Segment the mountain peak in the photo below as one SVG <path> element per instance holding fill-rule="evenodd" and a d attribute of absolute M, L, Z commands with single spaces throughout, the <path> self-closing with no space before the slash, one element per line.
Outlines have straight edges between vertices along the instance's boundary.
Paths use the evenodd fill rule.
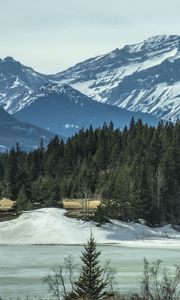
<path fill-rule="evenodd" d="M 151 113 L 162 118 L 175 120 L 179 115 L 179 104 L 180 98 L 179 94 L 180 78 L 180 36 L 176 35 L 157 35 L 146 39 L 140 43 L 126 46 L 120 49 L 117 48 L 109 53 L 90 58 L 62 72 L 52 75 L 47 75 L 41 74 L 15 60 L 11 57 L 7 57 L 2 61 L 0 59 L 0 76 L 2 77 L 0 89 L 0 103 L 9 113 L 14 113 L 29 105 L 39 97 L 48 96 L 52 97 L 59 96 L 65 95 L 76 101 L 78 97 L 77 90 L 94 100 L 105 103 L 110 104 L 131 110 Z M 74 90 L 72 91 L 70 85 Z"/>
<path fill-rule="evenodd" d="M 161 34 L 163 35 L 158 35 L 152 36 L 144 40 L 144 42 L 149 43 L 161 43 L 165 41 L 179 40 L 180 38 L 180 36 L 176 35 L 171 35 Z"/>
<path fill-rule="evenodd" d="M 119 49 L 119 51 L 123 50 L 123 49 L 130 53 L 131 53 L 135 54 L 140 52 L 141 53 L 142 51 L 147 53 L 148 52 L 162 50 L 165 52 L 170 50 L 174 48 L 176 48 L 180 49 L 180 36 L 176 35 L 155 35 L 157 36 L 152 36 L 146 39 L 142 42 L 134 44 L 128 45 L 127 45 L 121 49 Z"/>
<path fill-rule="evenodd" d="M 180 67 L 180 35 L 157 35 L 144 40 L 140 43 L 131 45 L 127 45 L 120 49 L 117 48 L 107 54 L 89 59 L 54 76 L 54 81 L 61 82 L 66 82 L 76 89 L 80 91 L 95 100 L 105 103 L 111 104 L 125 108 L 129 110 L 149 112 L 159 117 L 176 120 L 179 115 L 179 105 Z"/>
<path fill-rule="evenodd" d="M 16 62 L 17 64 L 17 62 L 13 57 L 9 56 L 5 57 L 2 61 L 3 62 L 9 63 L 13 63 Z"/>
<path fill-rule="evenodd" d="M 169 47 L 171 48 L 177 46 L 177 48 L 180 44 L 180 36 L 176 35 L 156 35 L 158 36 L 153 36 L 144 40 L 144 44 L 149 46 L 150 44 L 150 48 L 154 48 L 154 46 L 160 46 L 161 48 L 166 47 L 168 48 Z"/>

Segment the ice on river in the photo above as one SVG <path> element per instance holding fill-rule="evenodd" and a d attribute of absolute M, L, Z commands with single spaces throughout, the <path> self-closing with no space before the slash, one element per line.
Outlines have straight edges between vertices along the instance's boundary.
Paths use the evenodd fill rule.
<path fill-rule="evenodd" d="M 127 223 L 118 221 L 114 221 L 113 224 L 106 224 L 98 228 L 95 223 L 78 220 L 69 218 L 64 215 L 65 211 L 64 209 L 52 208 L 44 208 L 38 210 L 30 211 L 22 213 L 20 217 L 13 220 L 0 223 L 0 244 L 77 244 L 81 244 L 86 242 L 92 230 L 97 243 L 107 244 L 111 244 L 115 243 L 126 246 L 141 246 L 153 247 L 157 245 L 160 246 L 173 247 L 175 244 L 180 246 L 180 232 L 175 231 L 170 225 L 164 227 L 152 228 L 144 225 L 131 222 Z"/>

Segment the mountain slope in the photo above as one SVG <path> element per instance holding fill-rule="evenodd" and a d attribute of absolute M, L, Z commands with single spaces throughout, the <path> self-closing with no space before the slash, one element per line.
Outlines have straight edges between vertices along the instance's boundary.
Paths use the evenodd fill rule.
<path fill-rule="evenodd" d="M 38 88 L 46 82 L 47 82 L 46 76 L 34 71 L 34 70 L 21 64 L 21 63 L 15 60 L 11 57 L 6 57 L 4 60 L 0 59 L 0 106 L 3 106 L 8 112 L 12 113 L 22 108 L 24 103 L 26 102 L 26 97 L 30 96 L 34 90 L 34 89 Z"/>
<path fill-rule="evenodd" d="M 98 127 L 103 125 L 103 123 L 113 121 L 115 127 L 123 127 L 131 122 L 130 121 L 133 115 L 136 120 L 140 117 L 143 121 L 155 126 L 160 120 L 148 114 L 131 112 L 117 107 L 96 102 L 69 86 L 68 85 L 48 84 L 33 93 L 31 98 L 27 99 L 29 105 L 14 114 L 20 121 L 27 121 L 36 125 L 47 129 L 58 134 L 68 136 L 74 133 L 83 127 L 87 128 L 92 124 L 93 127 Z"/>
<path fill-rule="evenodd" d="M 29 105 L 37 99 L 36 94 L 40 95 L 40 87 L 42 87 L 42 96 L 45 94 L 44 87 L 49 85 L 49 83 L 68 84 L 94 100 L 105 103 L 124 108 L 128 110 L 150 113 L 159 118 L 169 119 L 170 117 L 174 122 L 180 115 L 180 36 L 172 35 L 168 36 L 163 35 L 150 38 L 141 43 L 133 45 L 127 45 L 121 49 L 117 49 L 107 54 L 91 58 L 55 75 L 47 75 L 41 74 L 28 67 L 25 66 L 10 57 L 0 60 L 0 105 L 4 107 L 9 113 L 13 114 Z M 49 93 L 49 87 L 47 93 Z"/>
<path fill-rule="evenodd" d="M 17 145 L 15 144 L 18 142 L 21 148 L 25 150 L 31 150 L 39 146 L 40 144 L 41 138 L 43 141 L 45 146 L 53 136 L 53 134 L 45 130 L 32 125 L 31 124 L 23 123 L 17 120 L 12 116 L 7 113 L 6 111 L 1 108 L 0 109 L 0 151 L 5 151 L 10 148 Z"/>
<path fill-rule="evenodd" d="M 107 54 L 89 59 L 53 76 L 50 76 L 49 79 L 70 84 L 75 88 L 95 100 L 105 103 L 111 104 L 131 110 L 144 112 L 148 112 L 161 118 L 176 120 L 180 115 L 180 36 L 171 35 L 169 36 L 163 35 L 150 38 L 141 43 L 133 45 L 128 45 L 121 49 L 117 49 Z"/>

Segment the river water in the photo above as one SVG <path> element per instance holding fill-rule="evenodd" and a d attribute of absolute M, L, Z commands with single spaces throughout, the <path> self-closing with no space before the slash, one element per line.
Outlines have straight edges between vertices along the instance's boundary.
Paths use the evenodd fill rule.
<path fill-rule="evenodd" d="M 51 266 L 59 264 L 63 262 L 63 259 L 69 255 L 73 256 L 78 263 L 79 261 L 79 256 L 84 246 L 42 245 L 0 245 L 0 296 L 7 298 L 13 297 L 14 298 L 27 296 L 32 297 L 48 297 L 47 287 L 42 282 L 42 278 L 48 274 Z M 124 247 L 117 245 L 110 245 L 106 246 L 97 246 L 101 251 L 101 257 L 102 261 L 111 260 L 111 265 L 115 272 L 118 289 L 122 292 L 135 291 L 138 289 L 142 274 L 144 257 L 151 261 L 158 259 L 163 260 L 163 266 L 166 266 L 172 269 L 175 264 L 180 264 L 180 247 L 175 245 L 170 248 L 154 247 Z"/>

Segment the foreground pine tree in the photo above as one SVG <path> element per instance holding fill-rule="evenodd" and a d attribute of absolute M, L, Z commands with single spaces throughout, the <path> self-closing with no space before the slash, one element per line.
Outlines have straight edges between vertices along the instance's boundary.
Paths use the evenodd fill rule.
<path fill-rule="evenodd" d="M 82 299 L 91 300 L 95 300 L 102 299 L 106 296 L 108 296 L 108 294 L 106 290 L 106 288 L 108 284 L 108 280 L 103 278 L 104 273 L 104 269 L 102 268 L 101 267 L 98 258 L 101 253 L 101 252 L 96 250 L 96 244 L 93 236 L 91 232 L 91 235 L 86 245 L 84 245 L 84 251 L 82 252 L 81 259 L 83 263 L 79 279 L 76 283 L 76 287 L 74 291 L 75 298 Z"/>

